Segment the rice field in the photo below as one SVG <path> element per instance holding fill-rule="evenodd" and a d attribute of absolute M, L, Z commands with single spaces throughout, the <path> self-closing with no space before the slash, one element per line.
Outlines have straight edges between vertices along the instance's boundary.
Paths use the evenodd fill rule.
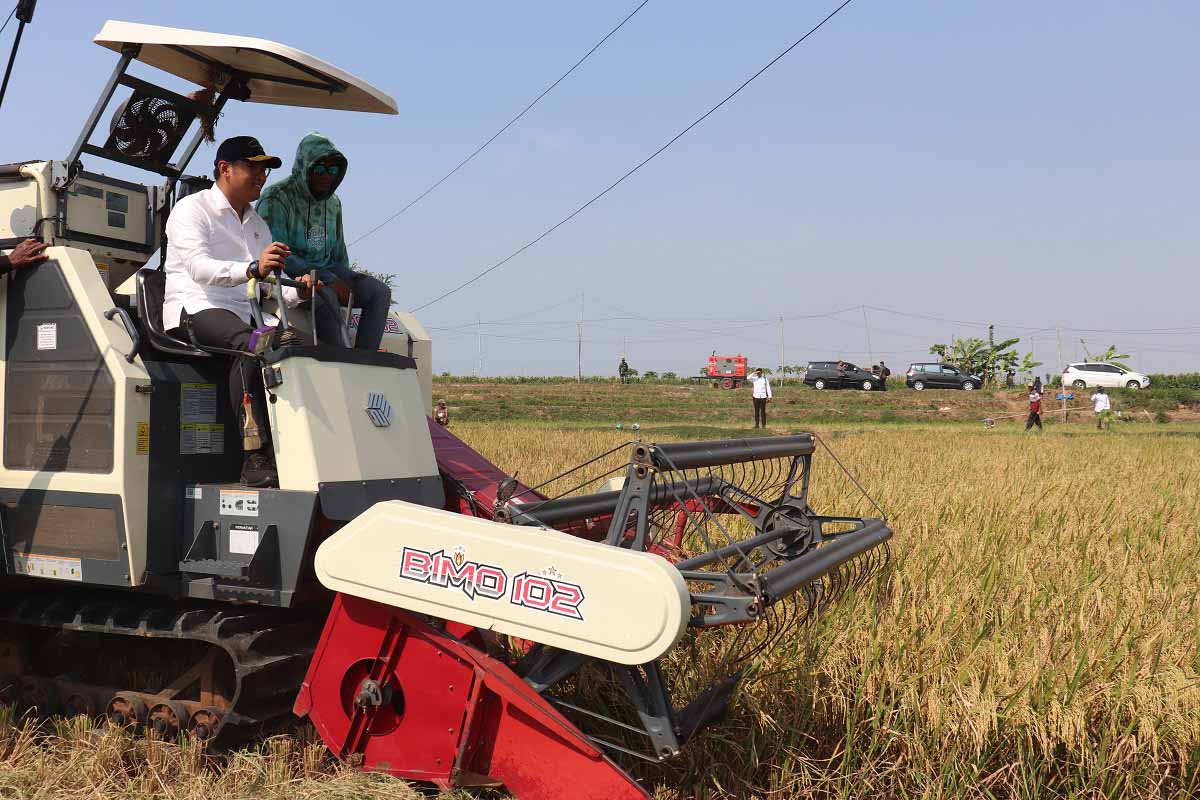
<path fill-rule="evenodd" d="M 772 432 L 814 428 L 888 513 L 894 531 L 892 564 L 881 576 L 754 662 L 726 720 L 693 739 L 682 758 L 661 770 L 638 773 L 659 798 L 1147 798 L 1200 796 L 1200 529 L 1200 430 L 1190 425 L 1124 424 L 1101 434 L 1086 424 L 1051 425 L 1040 436 L 1011 425 L 988 431 L 974 423 L 825 422 L 806 426 L 799 412 Z M 219 762 L 187 749 L 59 722 L 53 736 L 36 735 L 0 716 L 0 797 L 416 798 L 400 780 L 359 774 L 333 763 L 310 734 L 279 738 Z M 512 403 L 504 415 L 457 413 L 452 431 L 527 483 L 535 483 L 631 437 L 606 418 L 589 425 L 584 414 L 558 421 L 561 408 Z M 696 416 L 670 414 L 667 396 L 645 397 L 640 436 L 646 440 L 750 435 L 733 421 L 707 415 L 710 404 L 696 403 Z M 819 513 L 873 513 L 851 483 L 819 452 L 812 491 L 812 504 Z M 701 668 L 716 655 L 702 650 L 674 655 L 672 670 Z M 586 407 L 587 386 L 568 396 Z"/>
<path fill-rule="evenodd" d="M 1060 426 L 1040 435 L 951 426 L 916 428 L 881 427 L 823 431 L 828 442 L 887 512 L 896 533 L 889 573 L 757 662 L 730 719 L 694 745 L 659 788 L 661 797 L 1188 797 L 1200 794 L 1200 577 L 1200 530 L 1194 513 L 1200 504 L 1199 434 L 1193 430 L 1135 427 L 1100 433 L 1083 426 Z M 625 438 L 619 431 L 566 431 L 491 423 L 458 426 L 468 442 L 528 476 L 551 474 Z M 829 460 L 818 457 L 812 503 L 819 512 L 871 514 L 871 509 Z M 653 440 L 653 425 L 639 433 Z"/>

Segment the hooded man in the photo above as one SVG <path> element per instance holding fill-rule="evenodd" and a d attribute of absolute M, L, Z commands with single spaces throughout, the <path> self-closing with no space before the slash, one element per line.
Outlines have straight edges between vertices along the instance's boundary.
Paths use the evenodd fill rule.
<path fill-rule="evenodd" d="M 358 349 L 377 350 L 380 346 L 387 322 L 391 301 L 391 291 L 384 283 L 370 276 L 352 271 L 344 237 L 341 204 L 335 192 L 347 173 L 348 161 L 326 136 L 313 132 L 304 137 L 299 144 L 290 177 L 265 189 L 256 210 L 267 222 L 275 239 L 288 245 L 291 254 L 287 259 L 286 271 L 295 277 L 316 269 L 321 281 L 331 285 L 340 279 L 353 294 L 355 303 L 363 310 L 354 345 Z"/>

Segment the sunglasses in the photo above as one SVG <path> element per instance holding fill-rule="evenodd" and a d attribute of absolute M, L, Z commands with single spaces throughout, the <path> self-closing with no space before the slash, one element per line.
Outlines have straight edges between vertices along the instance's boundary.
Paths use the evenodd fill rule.
<path fill-rule="evenodd" d="M 319 175 L 323 175 L 327 174 L 333 177 L 341 175 L 343 169 L 341 165 L 330 165 L 316 164 L 311 170 L 312 174 Z"/>

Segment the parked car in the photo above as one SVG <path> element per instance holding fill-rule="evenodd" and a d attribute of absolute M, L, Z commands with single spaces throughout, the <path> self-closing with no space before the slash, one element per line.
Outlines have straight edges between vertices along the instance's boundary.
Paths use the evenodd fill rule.
<path fill-rule="evenodd" d="M 830 361 L 818 361 L 809 363 L 804 375 L 804 383 L 818 390 L 848 388 L 854 388 L 866 391 L 884 390 L 883 381 L 879 375 L 848 362 Z"/>
<path fill-rule="evenodd" d="M 984 382 L 980 376 L 966 373 L 951 365 L 938 363 L 912 363 L 906 374 L 906 385 L 910 388 L 920 391 L 928 388 L 947 389 L 958 389 L 969 391 L 979 389 Z"/>
<path fill-rule="evenodd" d="M 1148 376 L 1105 362 L 1070 363 L 1062 374 L 1063 385 L 1079 388 L 1100 386 L 1111 387 L 1124 387 L 1132 389 L 1149 388 L 1150 380 Z"/>

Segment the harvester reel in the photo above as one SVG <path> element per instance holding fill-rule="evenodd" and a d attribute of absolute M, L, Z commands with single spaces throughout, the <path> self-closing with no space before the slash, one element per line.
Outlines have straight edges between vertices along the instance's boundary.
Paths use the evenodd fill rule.
<path fill-rule="evenodd" d="M 363 766 L 446 787 L 501 784 L 522 800 L 564 797 L 632 800 L 648 794 L 625 770 L 674 758 L 702 728 L 721 718 L 733 700 L 747 661 L 768 650 L 887 562 L 885 519 L 819 515 L 807 504 L 815 438 L 802 434 L 758 439 L 662 444 L 628 441 L 532 488 L 498 473 L 487 487 L 451 476 L 459 510 L 493 520 L 456 524 L 437 511 L 377 506 L 324 542 L 315 562 L 319 577 L 339 593 L 294 710 L 310 718 L 332 751 L 342 758 L 362 757 Z M 635 660 L 620 660 L 617 641 L 627 648 L 642 618 L 655 619 L 666 591 L 637 572 L 636 563 L 667 572 L 677 587 L 671 611 L 680 624 L 661 646 Z M 581 628 L 563 628 L 562 617 L 538 617 L 523 628 L 509 609 L 530 599 L 514 590 L 532 577 L 550 590 L 568 591 Z M 382 561 L 363 568 L 355 553 L 384 551 L 396 541 L 396 530 L 406 531 L 399 581 Z M 612 628 L 596 622 L 646 586 L 656 587 Z M 685 642 L 714 656 L 711 660 L 670 658 L 671 649 Z M 681 685 L 700 686 L 678 706 Z M 704 669 L 704 678 L 675 674 L 684 669 Z M 724 635 L 704 634 L 704 630 L 724 626 Z M 478 631 L 492 631 L 485 648 Z"/>

